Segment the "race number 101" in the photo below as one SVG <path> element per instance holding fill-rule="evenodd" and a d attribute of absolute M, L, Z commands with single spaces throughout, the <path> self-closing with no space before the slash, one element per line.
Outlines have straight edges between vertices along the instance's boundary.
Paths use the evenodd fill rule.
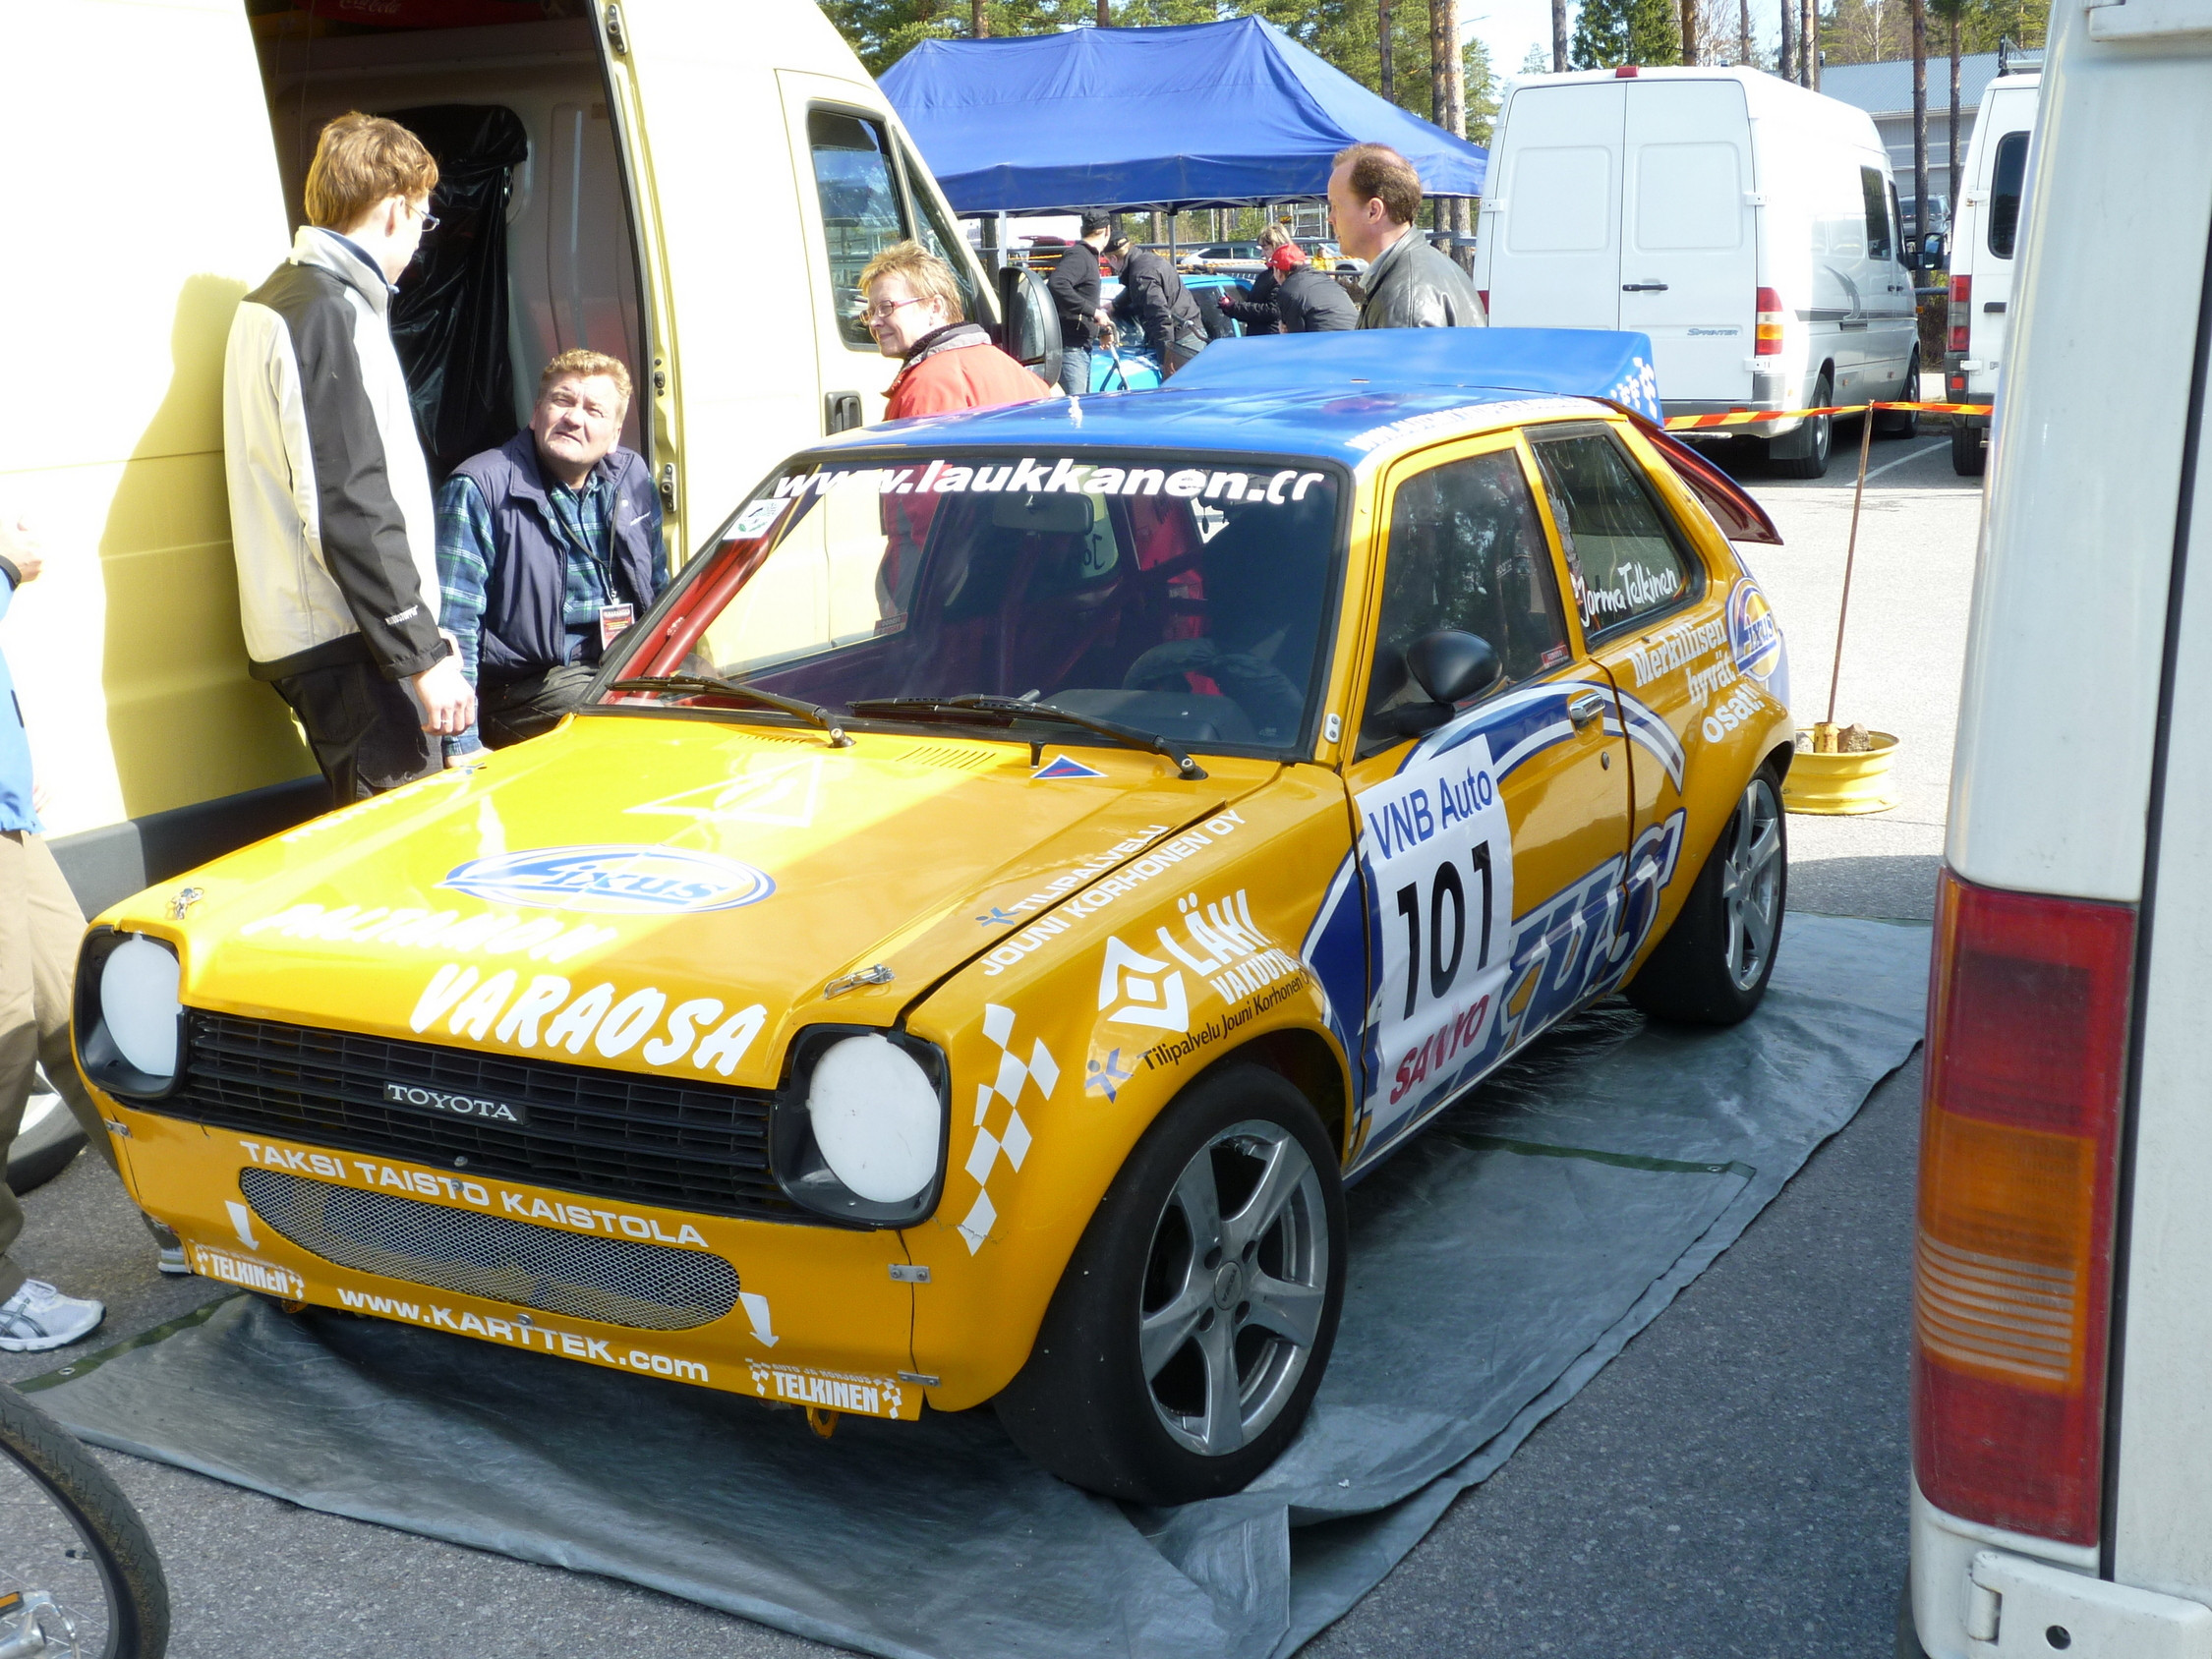
<path fill-rule="evenodd" d="M 1449 996 L 1463 964 L 1470 929 L 1467 890 L 1456 859 L 1440 862 L 1430 876 L 1426 901 L 1419 881 L 1398 887 L 1395 897 L 1396 911 L 1407 931 L 1406 979 L 1402 1018 L 1413 1018 L 1422 983 L 1424 915 L 1426 909 L 1428 946 L 1426 969 L 1430 999 L 1440 1001 Z M 1494 880 L 1490 845 L 1485 839 L 1475 846 L 1470 859 L 1473 874 L 1480 887 L 1478 943 L 1474 969 L 1479 972 L 1488 965 L 1491 944 Z"/>

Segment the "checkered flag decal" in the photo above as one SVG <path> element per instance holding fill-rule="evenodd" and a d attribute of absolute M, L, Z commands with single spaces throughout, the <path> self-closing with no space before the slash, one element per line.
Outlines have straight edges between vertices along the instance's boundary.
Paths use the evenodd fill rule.
<path fill-rule="evenodd" d="M 1001 1057 L 994 1082 L 978 1085 L 973 1119 L 977 1131 L 974 1144 L 963 1168 L 982 1189 L 958 1230 L 973 1255 L 987 1237 L 997 1213 L 988 1193 L 988 1182 L 1001 1158 L 1015 1171 L 1019 1171 L 1031 1143 L 1031 1135 L 1019 1111 L 1020 1096 L 1032 1080 L 1041 1099 L 1050 1100 L 1061 1071 L 1042 1039 L 1033 1040 L 1025 1058 L 1019 1055 L 1014 1033 L 1016 1013 L 1003 1005 L 985 1004 L 983 1032 L 1000 1049 Z M 1005 1105 L 1004 1120 L 995 1131 L 990 1123 L 999 1102 Z"/>

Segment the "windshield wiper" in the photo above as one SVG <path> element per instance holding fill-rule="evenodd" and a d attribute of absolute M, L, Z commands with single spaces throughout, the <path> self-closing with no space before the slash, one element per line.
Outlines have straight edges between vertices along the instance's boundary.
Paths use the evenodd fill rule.
<path fill-rule="evenodd" d="M 687 690 L 723 696 L 788 714 L 827 732 L 833 747 L 850 747 L 853 740 L 838 725 L 828 710 L 823 707 L 727 679 L 701 675 L 666 675 L 625 678 L 612 682 L 609 689 L 614 691 Z"/>
<path fill-rule="evenodd" d="M 976 693 L 950 698 L 886 698 L 857 700 L 848 706 L 855 715 L 938 715 L 956 717 L 974 714 L 996 716 L 987 723 L 1006 724 L 1017 718 L 1041 718 L 1078 727 L 1170 759 L 1175 763 L 1183 779 L 1201 780 L 1209 774 L 1189 755 L 1163 737 L 1122 723 L 1045 703 Z"/>

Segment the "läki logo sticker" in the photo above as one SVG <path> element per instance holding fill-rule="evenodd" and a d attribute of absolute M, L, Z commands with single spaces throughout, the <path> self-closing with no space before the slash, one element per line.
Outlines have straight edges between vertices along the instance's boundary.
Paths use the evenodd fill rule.
<path fill-rule="evenodd" d="M 1107 775 L 1102 772 L 1091 768 L 1066 755 L 1060 755 L 1031 774 L 1033 779 L 1097 778 Z"/>

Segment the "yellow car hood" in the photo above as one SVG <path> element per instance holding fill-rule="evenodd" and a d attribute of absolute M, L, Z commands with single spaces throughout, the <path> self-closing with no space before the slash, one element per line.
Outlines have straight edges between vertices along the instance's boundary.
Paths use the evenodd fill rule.
<path fill-rule="evenodd" d="M 183 944 L 186 1001 L 235 1014 L 684 1075 L 686 1054 L 724 1028 L 711 1080 L 773 1083 L 790 1027 L 822 1021 L 885 1025 L 947 975 L 1148 847 L 1237 801 L 1276 773 L 1274 763 L 1206 757 L 1207 780 L 1184 780 L 1164 758 L 1106 746 L 1068 749 L 971 737 L 857 734 L 853 748 L 832 749 L 823 737 L 699 717 L 585 716 L 470 773 L 448 773 L 339 812 L 228 857 L 127 907 L 165 920 L 181 887 L 199 890 L 170 934 Z M 757 1007 L 751 1030 L 729 1039 L 728 1021 Z M 615 1012 L 588 1027 L 584 1006 Z"/>

